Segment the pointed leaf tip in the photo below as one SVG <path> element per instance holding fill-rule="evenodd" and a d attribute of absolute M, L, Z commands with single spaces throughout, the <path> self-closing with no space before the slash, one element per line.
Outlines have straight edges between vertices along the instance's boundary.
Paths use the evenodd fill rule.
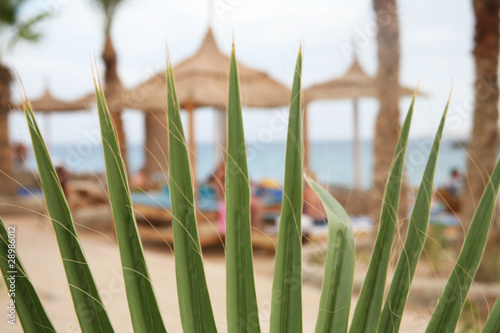
<path fill-rule="evenodd" d="M 270 332 L 302 332 L 302 309 L 301 278 L 301 244 L 302 234 L 301 230 L 302 190 L 303 177 L 302 166 L 302 150 L 301 146 L 302 138 L 301 127 L 302 104 L 301 97 L 301 80 L 302 58 L 300 52 L 295 66 L 290 102 L 285 164 L 283 196 L 279 226 L 274 278 L 271 304 L 270 327 Z"/>
<path fill-rule="evenodd" d="M 121 259 L 123 276 L 125 283 L 125 289 L 132 321 L 133 331 L 138 332 L 166 332 L 153 288 L 145 258 L 132 204 L 125 168 L 120 152 L 118 141 L 113 127 L 110 113 L 102 90 L 96 90 L 96 95 L 101 132 L 101 136 L 110 204 L 115 224 L 116 236 Z"/>
<path fill-rule="evenodd" d="M 227 115 L 227 127 L 228 125 L 225 174 L 226 226 L 226 272 L 227 322 L 228 332 L 242 332 L 243 327 L 248 328 L 247 332 L 260 332 L 260 326 L 258 316 L 258 309 L 255 288 L 252 254 L 250 201 L 250 185 L 248 181 L 248 168 L 241 105 L 235 49 L 233 43 L 233 49 L 231 53 Z"/>
<path fill-rule="evenodd" d="M 176 266 L 175 270 L 181 322 L 184 332 L 217 332 L 205 276 L 198 230 L 194 201 L 194 192 L 191 179 L 189 157 L 176 94 L 171 64 L 169 64 L 166 71 L 167 87 L 168 150 L 168 162 L 170 195 Z"/>
<path fill-rule="evenodd" d="M 420 84 L 420 80 L 417 84 L 417 85 L 414 91 L 413 98 L 416 98 L 417 95 L 419 90 Z"/>

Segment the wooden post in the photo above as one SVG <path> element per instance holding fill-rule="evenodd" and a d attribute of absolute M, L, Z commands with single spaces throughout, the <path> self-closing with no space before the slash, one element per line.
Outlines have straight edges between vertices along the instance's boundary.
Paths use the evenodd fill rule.
<path fill-rule="evenodd" d="M 216 139 L 214 151 L 215 157 L 215 167 L 223 160 L 224 160 L 227 143 L 227 113 L 225 109 L 221 109 L 217 108 L 215 111 L 216 135 Z"/>
<path fill-rule="evenodd" d="M 167 158 L 168 152 L 168 143 L 167 116 L 165 111 L 145 111 L 144 114 L 145 119 L 144 123 L 145 127 L 145 163 L 144 167 L 147 174 L 150 177 L 160 172 L 165 174 L 168 169 L 168 162 Z"/>
<path fill-rule="evenodd" d="M 362 189 L 362 158 L 361 153 L 362 155 L 362 149 L 360 137 L 359 124 L 359 101 L 356 97 L 353 100 L 353 152 L 354 174 L 354 188 L 358 189 Z"/>

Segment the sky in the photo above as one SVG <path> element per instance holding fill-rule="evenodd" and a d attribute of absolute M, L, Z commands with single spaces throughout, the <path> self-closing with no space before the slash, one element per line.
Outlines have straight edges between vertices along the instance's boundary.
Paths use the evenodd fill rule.
<path fill-rule="evenodd" d="M 112 30 L 112 36 L 118 55 L 119 74 L 125 86 L 131 89 L 157 72 L 164 70 L 167 43 L 174 66 L 197 50 L 208 26 L 212 26 L 217 43 L 222 52 L 229 54 L 234 30 L 237 58 L 242 64 L 264 71 L 287 86 L 291 86 L 295 60 L 300 44 L 304 47 L 303 88 L 342 75 L 353 61 L 349 49 L 354 41 L 360 63 L 368 74 L 375 75 L 377 66 L 374 14 L 370 0 L 210 0 L 125 0 L 119 9 Z M 473 107 L 473 17 L 471 1 L 459 0 L 432 1 L 428 0 L 400 0 L 398 4 L 401 33 L 400 81 L 405 86 L 418 88 L 427 95 L 417 99 L 411 137 L 424 137 L 434 135 L 452 87 L 453 91 L 446 132 L 447 137 L 463 138 L 470 132 Z M 56 97 L 71 100 L 92 91 L 92 60 L 101 56 L 103 42 L 103 25 L 99 12 L 92 0 L 42 0 L 32 2 L 25 10 L 25 15 L 48 9 L 56 14 L 37 28 L 45 35 L 39 43 L 19 45 L 3 59 L 18 72 L 28 96 L 33 99 L 41 95 L 47 85 Z M 310 140 L 315 141 L 348 140 L 352 138 L 352 103 L 348 100 L 327 102 L 314 102 L 308 107 Z M 77 143 L 85 139 L 89 132 L 98 128 L 98 119 L 95 110 L 82 113 L 49 117 L 39 116 L 42 131 L 52 143 Z M 278 112 L 270 110 L 248 110 L 243 113 L 247 140 L 259 140 L 259 135 Z M 196 113 L 196 133 L 198 142 L 211 142 L 216 136 L 215 115 L 210 109 L 203 109 Z M 362 140 L 373 139 L 378 105 L 374 99 L 362 99 L 360 103 Z M 137 111 L 126 111 L 124 117 L 129 142 L 140 143 L 144 140 L 143 115 Z M 29 142 L 29 135 L 22 115 L 14 114 L 10 117 L 12 141 Z M 406 114 L 411 99 L 402 97 L 400 104 L 401 118 Z M 284 129 L 273 133 L 272 141 L 285 141 L 286 134 Z M 13 96 L 21 96 L 17 83 Z"/>

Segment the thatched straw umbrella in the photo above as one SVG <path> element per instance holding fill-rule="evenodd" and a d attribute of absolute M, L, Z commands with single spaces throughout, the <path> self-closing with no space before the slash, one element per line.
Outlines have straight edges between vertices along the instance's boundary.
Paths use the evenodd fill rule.
<path fill-rule="evenodd" d="M 94 94 L 90 94 L 76 100 L 72 101 L 64 101 L 57 98 L 53 96 L 49 89 L 45 89 L 43 95 L 36 99 L 30 101 L 30 103 L 33 108 L 35 112 L 41 112 L 46 114 L 50 114 L 53 112 L 57 112 L 81 111 L 87 109 L 95 103 L 94 98 Z M 22 105 L 17 105 L 16 109 L 22 110 Z"/>
<path fill-rule="evenodd" d="M 358 107 L 359 99 L 363 97 L 368 97 L 377 98 L 377 79 L 370 76 L 364 71 L 355 56 L 352 64 L 345 74 L 338 78 L 312 86 L 304 91 L 304 98 L 306 105 L 306 110 L 309 103 L 315 100 L 323 100 L 352 99 L 353 105 L 353 132 L 354 166 L 354 188 L 362 188 L 361 153 L 361 145 L 359 129 L 359 109 Z M 305 112 L 304 119 L 304 145 L 305 147 L 304 158 L 305 167 L 308 171 L 310 164 L 310 148 L 308 142 L 308 128 L 307 124 L 308 112 Z M 414 89 L 407 88 L 399 85 L 399 96 L 411 95 L 414 93 Z"/>
<path fill-rule="evenodd" d="M 37 113 L 43 113 L 47 118 L 45 122 L 45 130 L 46 135 L 45 140 L 50 148 L 50 117 L 52 113 L 73 112 L 86 110 L 95 103 L 94 98 L 94 94 L 89 94 L 83 97 L 73 101 L 64 101 L 54 97 L 47 87 L 42 96 L 36 99 L 30 100 L 30 103 L 33 109 Z M 16 105 L 14 109 L 19 110 L 23 110 L 23 105 Z"/>
<path fill-rule="evenodd" d="M 196 53 L 173 68 L 173 72 L 178 100 L 181 108 L 187 112 L 189 117 L 189 149 L 193 175 L 195 175 L 195 163 L 196 151 L 195 146 L 194 113 L 196 108 L 206 106 L 215 108 L 222 112 L 226 109 L 228 98 L 228 91 L 230 58 L 221 52 L 218 48 L 211 29 L 209 28 L 200 47 Z M 121 95 L 120 100 L 124 107 L 147 111 L 146 116 L 146 147 L 149 151 L 146 160 L 146 171 L 151 172 L 166 167 L 166 144 L 167 140 L 166 121 L 166 78 L 164 70 L 135 88 Z M 264 73 L 239 64 L 238 68 L 240 80 L 241 101 L 243 106 L 255 108 L 273 108 L 289 105 L 290 93 L 288 88 L 274 80 Z M 224 146 L 224 140 L 220 143 Z"/>

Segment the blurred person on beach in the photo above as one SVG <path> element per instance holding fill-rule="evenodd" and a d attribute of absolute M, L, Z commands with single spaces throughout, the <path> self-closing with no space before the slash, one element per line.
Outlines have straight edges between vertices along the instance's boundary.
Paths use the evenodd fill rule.
<path fill-rule="evenodd" d="M 211 176 L 207 181 L 207 184 L 211 185 L 215 191 L 218 203 L 217 204 L 219 216 L 218 222 L 219 226 L 219 231 L 223 234 L 225 234 L 225 228 L 226 222 L 225 215 L 226 211 L 225 206 L 225 173 L 226 165 L 225 161 L 221 161 Z M 250 183 L 251 193 L 250 209 L 251 221 L 251 225 L 252 229 L 257 230 L 261 229 L 264 205 L 260 199 L 255 193 L 255 184 Z"/>
<path fill-rule="evenodd" d="M 150 181 L 146 171 L 145 168 L 141 168 L 138 173 L 137 173 L 132 177 L 130 185 L 131 185 L 131 190 L 134 191 L 146 191 L 150 189 Z"/>
<path fill-rule="evenodd" d="M 13 157 L 14 167 L 17 168 L 23 168 L 25 164 L 27 157 L 27 150 L 26 146 L 22 143 L 19 142 L 14 145 L 14 152 Z"/>
<path fill-rule="evenodd" d="M 441 201 L 443 202 L 445 211 L 452 213 L 458 213 L 461 208 L 460 198 L 465 187 L 465 180 L 463 176 L 458 169 L 455 168 L 451 170 L 449 179 L 448 180 L 443 188 L 437 190 L 436 194 Z"/>
<path fill-rule="evenodd" d="M 61 185 L 61 187 L 66 198 L 68 198 L 68 192 L 69 194 L 68 187 L 68 173 L 66 168 L 62 165 L 56 165 L 55 168 L 56 173 L 58 178 Z"/>
<path fill-rule="evenodd" d="M 451 170 L 449 180 L 448 180 L 446 188 L 451 195 L 458 198 L 463 190 L 465 185 L 464 177 L 463 176 L 459 171 L 459 170 L 455 168 Z"/>

